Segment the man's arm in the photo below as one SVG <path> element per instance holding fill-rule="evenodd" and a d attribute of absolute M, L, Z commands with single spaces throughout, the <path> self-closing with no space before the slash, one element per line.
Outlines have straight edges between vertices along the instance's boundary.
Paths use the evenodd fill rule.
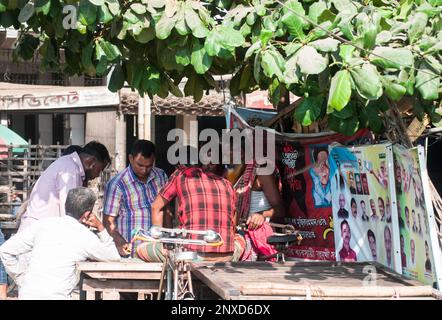
<path fill-rule="evenodd" d="M 121 256 L 125 256 L 129 254 L 130 252 L 130 245 L 126 240 L 117 230 L 117 228 L 116 217 L 111 216 L 107 215 L 103 215 L 103 223 L 104 227 L 109 235 L 112 237 L 119 252 Z"/>
<path fill-rule="evenodd" d="M 93 213 L 89 213 L 87 220 L 81 222 L 91 227 L 95 227 L 98 231 L 97 235 L 98 237 L 97 239 L 95 235 L 88 245 L 86 251 L 89 258 L 99 261 L 116 261 L 120 260 L 120 256 L 113 239 L 106 230 L 100 220 Z"/>
<path fill-rule="evenodd" d="M 162 210 L 165 207 L 169 204 L 169 201 L 164 198 L 160 195 L 158 195 L 152 204 L 152 225 L 157 226 L 163 226 L 163 225 L 164 219 L 163 221 L 164 214 Z M 169 224 L 171 221 L 167 219 L 166 218 L 166 222 Z M 166 214 L 168 214 L 167 211 Z"/>
<path fill-rule="evenodd" d="M 32 251 L 33 247 L 35 233 L 38 226 L 38 222 L 18 233 L 13 236 L 3 244 L 0 248 L 0 258 L 7 272 L 15 282 L 21 277 L 19 263 L 18 257 L 22 254 Z"/>
<path fill-rule="evenodd" d="M 274 218 L 279 221 L 283 219 L 285 215 L 283 202 L 280 194 L 275 176 L 272 174 L 270 175 L 259 175 L 258 178 L 262 186 L 263 191 L 271 206 L 273 210 L 268 210 L 263 213 L 264 218 Z"/>

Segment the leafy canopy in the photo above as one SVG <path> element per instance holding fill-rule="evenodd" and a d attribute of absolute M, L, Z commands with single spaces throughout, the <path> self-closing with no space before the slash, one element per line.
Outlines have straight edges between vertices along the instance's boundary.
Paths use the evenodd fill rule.
<path fill-rule="evenodd" d="M 197 100 L 201 99 L 204 92 L 215 86 L 213 75 L 234 74 L 229 87 L 232 94 L 247 93 L 259 89 L 268 90 L 271 101 L 276 104 L 287 89 L 305 100 L 294 113 L 295 120 L 306 125 L 327 116 L 330 129 L 350 135 L 363 126 L 378 132 L 383 130 L 382 114 L 388 109 L 387 100 L 397 101 L 407 95 L 416 98 L 415 114 L 419 117 L 429 114 L 433 122 L 439 122 L 441 113 L 437 106 L 441 96 L 442 48 L 442 0 L 375 0 L 371 1 L 329 0 L 295 0 L 283 1 L 261 0 L 208 0 L 204 2 L 193 0 L 0 0 L 0 25 L 22 30 L 15 52 L 16 58 L 30 59 L 36 49 L 43 56 L 41 71 L 60 70 L 68 75 L 81 74 L 104 76 L 111 72 L 109 90 L 118 91 L 126 82 L 143 95 L 166 97 L 169 92 L 177 96 L 192 96 Z M 76 19 L 66 27 L 69 4 L 75 8 Z M 183 78 L 188 79 L 183 92 L 177 86 Z"/>

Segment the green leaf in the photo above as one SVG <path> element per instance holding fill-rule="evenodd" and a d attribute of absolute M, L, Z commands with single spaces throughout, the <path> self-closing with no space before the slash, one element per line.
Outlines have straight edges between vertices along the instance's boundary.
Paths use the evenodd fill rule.
<path fill-rule="evenodd" d="M 370 100 L 375 100 L 379 98 L 383 93 L 381 80 L 375 66 L 368 63 L 364 63 L 361 67 L 355 67 L 350 70 L 351 75 L 353 80 L 355 84 L 356 89 L 359 95 L 364 98 Z"/>
<path fill-rule="evenodd" d="M 177 29 L 178 34 L 183 35 L 188 35 L 191 31 L 189 27 L 187 25 L 185 19 L 185 10 L 183 5 L 180 10 L 178 12 L 176 16 L 177 16 L 177 20 L 175 26 L 176 31 Z"/>
<path fill-rule="evenodd" d="M 235 30 L 232 26 L 223 26 L 220 28 L 221 38 L 221 43 L 222 43 L 224 47 L 230 47 L 234 48 L 242 46 L 245 42 L 244 38 L 239 30 Z"/>
<path fill-rule="evenodd" d="M 202 98 L 204 89 L 202 82 L 202 80 L 196 74 L 192 74 L 188 79 L 185 86 L 184 91 L 185 95 L 188 96 L 193 96 L 195 102 L 199 102 Z"/>
<path fill-rule="evenodd" d="M 324 57 L 316 51 L 314 47 L 308 45 L 301 48 L 296 54 L 299 57 L 297 62 L 300 68 L 300 71 L 305 74 L 318 74 L 325 70 L 328 64 L 328 58 Z"/>
<path fill-rule="evenodd" d="M 144 28 L 138 35 L 134 35 L 134 39 L 138 42 L 143 44 L 147 43 L 155 38 L 155 30 L 152 28 Z"/>
<path fill-rule="evenodd" d="M 81 58 L 82 64 L 87 75 L 94 76 L 96 73 L 95 68 L 92 62 L 92 55 L 94 51 L 94 42 L 91 42 L 83 49 Z"/>
<path fill-rule="evenodd" d="M 115 16 L 120 14 L 120 8 L 119 1 L 117 0 L 105 0 L 105 1 L 107 4 L 111 13 Z"/>
<path fill-rule="evenodd" d="M 153 95 L 158 93 L 159 92 L 161 87 L 160 74 L 158 70 L 155 67 L 151 66 L 147 66 L 147 67 L 143 76 L 142 83 L 142 88 L 147 92 Z"/>
<path fill-rule="evenodd" d="M 351 86 L 350 73 L 346 70 L 341 70 L 336 73 L 333 77 L 331 81 L 330 89 L 329 94 L 328 101 L 327 105 L 338 111 L 342 110 L 348 103 L 350 99 L 352 91 Z"/>
<path fill-rule="evenodd" d="M 175 27 L 175 22 L 176 24 L 177 17 L 168 18 L 166 14 L 165 15 L 164 13 L 158 22 L 155 26 L 156 36 L 159 39 L 163 40 L 169 37 L 173 28 Z"/>
<path fill-rule="evenodd" d="M 258 83 L 259 85 L 260 80 L 261 68 L 262 54 L 260 50 L 255 56 L 254 63 L 254 78 L 257 84 Z"/>
<path fill-rule="evenodd" d="M 410 25 L 408 29 L 408 35 L 410 39 L 410 42 L 413 43 L 420 38 L 423 34 L 428 21 L 428 17 L 425 13 L 419 12 L 417 12 L 412 18 L 410 22 L 409 21 Z"/>
<path fill-rule="evenodd" d="M 347 136 L 350 136 L 356 133 L 359 128 L 360 122 L 359 124 L 359 119 L 355 116 L 344 120 L 337 117 L 336 117 L 333 112 L 328 118 L 328 127 L 333 130 L 337 132 L 341 133 Z"/>
<path fill-rule="evenodd" d="M 243 69 L 241 75 L 239 88 L 243 90 L 247 90 L 248 89 L 253 78 L 252 70 L 252 66 L 251 64 L 247 64 Z"/>
<path fill-rule="evenodd" d="M 44 15 L 48 15 L 49 12 L 51 7 L 51 0 L 36 0 L 35 3 L 35 12 L 37 13 L 41 13 Z"/>
<path fill-rule="evenodd" d="M 305 12 L 302 6 L 299 2 L 295 0 L 291 0 L 285 4 L 288 9 L 284 8 L 285 13 L 281 20 L 288 30 L 291 35 L 301 40 L 305 40 L 305 35 L 303 31 L 304 21 L 299 15 L 305 16 Z"/>
<path fill-rule="evenodd" d="M 7 0 L 0 0 L 0 13 L 2 13 L 6 11 L 7 9 L 7 4 L 8 4 Z"/>
<path fill-rule="evenodd" d="M 101 40 L 100 42 L 99 40 L 99 44 L 105 53 L 108 61 L 113 61 L 120 56 L 121 56 L 121 53 L 117 46 L 105 40 Z"/>
<path fill-rule="evenodd" d="M 95 21 L 97 17 L 97 7 L 95 6 L 87 0 L 81 0 L 80 3 L 79 9 L 78 20 L 81 24 L 85 26 L 91 25 L 96 22 Z"/>
<path fill-rule="evenodd" d="M 284 74 L 284 83 L 289 84 L 299 83 L 299 79 L 297 73 L 297 69 L 298 67 L 297 62 L 298 56 L 296 55 L 294 56 L 293 56 L 286 62 Z"/>
<path fill-rule="evenodd" d="M 370 56 L 370 61 L 374 64 L 383 68 L 399 69 L 402 67 L 409 67 L 413 66 L 414 62 L 414 58 L 412 53 L 410 50 L 403 48 L 378 47 L 376 47 L 373 52 Z"/>
<path fill-rule="evenodd" d="M 107 60 L 106 56 L 102 56 L 99 60 L 99 61 L 96 67 L 96 73 L 98 76 L 102 76 L 106 71 L 107 67 Z"/>
<path fill-rule="evenodd" d="M 281 69 L 275 57 L 271 52 L 271 50 L 267 50 L 262 54 L 262 58 L 261 65 L 265 75 L 270 78 L 271 78 L 275 75 L 279 78 L 283 78 L 283 74 Z"/>
<path fill-rule="evenodd" d="M 338 47 L 338 45 L 341 43 L 337 40 L 332 38 L 327 38 L 325 39 L 317 40 L 309 43 L 309 45 L 322 52 L 333 52 L 337 51 Z"/>
<path fill-rule="evenodd" d="M 384 79 L 383 83 L 385 90 L 386 93 L 389 98 L 395 101 L 399 101 L 405 94 L 407 89 L 403 86 L 399 84 L 389 80 L 388 78 L 384 77 L 382 78 Z"/>
<path fill-rule="evenodd" d="M 272 31 L 264 29 L 262 29 L 260 33 L 259 38 L 264 47 L 266 47 L 268 42 L 274 35 L 274 33 Z"/>
<path fill-rule="evenodd" d="M 115 65 L 115 66 L 111 75 L 109 83 L 108 88 L 111 92 L 116 92 L 122 88 L 124 86 L 125 78 L 124 72 L 120 64 Z"/>
<path fill-rule="evenodd" d="M 246 60 L 248 59 L 256 52 L 260 49 L 261 49 L 262 44 L 259 40 L 256 42 L 251 46 L 249 48 L 246 52 L 244 59 Z"/>
<path fill-rule="evenodd" d="M 322 106 L 324 102 L 324 96 L 320 95 L 321 96 L 315 96 L 304 98 L 300 104 L 295 110 L 294 115 L 295 119 L 299 122 L 304 126 L 309 126 L 320 117 L 322 110 Z"/>
<path fill-rule="evenodd" d="M 103 0 L 89 0 L 90 2 L 96 6 L 100 6 L 104 5 L 105 1 Z"/>
<path fill-rule="evenodd" d="M 372 107 L 368 106 L 369 107 L 365 108 L 368 119 L 370 129 L 376 133 L 382 133 L 383 129 L 383 124 L 381 119 L 382 119 L 377 108 Z"/>
<path fill-rule="evenodd" d="M 367 24 L 369 25 L 364 25 L 364 31 L 363 38 L 364 48 L 367 49 L 372 49 L 374 46 L 376 42 L 376 38 L 378 34 L 378 31 L 376 25 L 372 23 Z"/>
<path fill-rule="evenodd" d="M 140 3 L 132 3 L 130 6 L 130 7 L 136 14 L 140 14 L 141 15 L 145 14 L 147 10 L 146 11 L 146 6 Z"/>
<path fill-rule="evenodd" d="M 107 24 L 108 22 L 112 21 L 113 17 L 106 5 L 104 5 L 98 7 L 98 21 L 101 23 Z"/>
<path fill-rule="evenodd" d="M 218 29 L 214 29 L 209 32 L 209 33 L 205 41 L 205 45 L 204 46 L 206 51 L 208 55 L 213 56 L 217 56 L 223 48 L 222 41 L 222 36 Z"/>
<path fill-rule="evenodd" d="M 20 11 L 19 15 L 18 16 L 18 20 L 20 23 L 24 23 L 30 19 L 35 12 L 35 9 L 33 4 L 31 3 L 27 3 Z"/>
<path fill-rule="evenodd" d="M 318 19 L 325 10 L 327 10 L 327 6 L 325 2 L 323 1 L 318 1 L 310 5 L 308 16 L 313 22 L 318 23 Z"/>
<path fill-rule="evenodd" d="M 440 76 L 434 73 L 434 72 L 427 62 L 421 63 L 417 72 L 416 81 L 416 87 L 419 92 L 424 100 L 438 100 L 439 98 Z"/>
<path fill-rule="evenodd" d="M 302 46 L 302 44 L 300 43 L 288 43 L 284 48 L 284 50 L 286 54 L 288 57 L 292 55 L 298 51 Z"/>
<path fill-rule="evenodd" d="M 389 42 L 390 41 L 392 37 L 392 33 L 389 31 L 383 30 L 376 36 L 376 41 L 374 42 L 378 45 L 384 44 Z"/>
<path fill-rule="evenodd" d="M 176 62 L 177 63 L 182 65 L 185 66 L 189 65 L 191 62 L 191 52 L 189 48 L 187 47 L 183 47 L 177 50 L 175 58 Z"/>
<path fill-rule="evenodd" d="M 343 60 L 344 62 L 349 63 L 350 60 L 353 56 L 353 52 L 355 51 L 355 47 L 351 45 L 350 45 L 342 44 L 344 45 L 340 45 L 340 50 L 339 55 Z"/>
<path fill-rule="evenodd" d="M 209 31 L 205 25 L 204 25 L 199 16 L 192 8 L 191 6 L 186 6 L 184 14 L 185 14 L 185 21 L 187 25 L 192 31 L 193 35 L 197 38 L 205 38 L 209 32 Z"/>
<path fill-rule="evenodd" d="M 200 43 L 198 39 L 194 39 L 193 41 L 191 59 L 191 63 L 194 67 L 195 71 L 199 74 L 203 74 L 209 70 L 211 66 L 213 61 L 213 57 L 209 56 L 204 48 L 204 46 Z"/>

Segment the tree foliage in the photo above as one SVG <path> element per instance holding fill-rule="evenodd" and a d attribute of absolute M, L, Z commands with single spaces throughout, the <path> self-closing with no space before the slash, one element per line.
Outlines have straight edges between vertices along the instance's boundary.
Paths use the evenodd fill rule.
<path fill-rule="evenodd" d="M 0 24 L 4 27 L 20 28 L 22 32 L 15 53 L 17 58 L 30 59 L 36 49 L 43 56 L 42 71 L 61 70 L 67 74 L 106 75 L 111 72 L 109 90 L 116 91 L 126 82 L 140 93 L 165 97 L 170 93 L 179 96 L 192 96 L 198 101 L 207 90 L 215 86 L 213 75 L 233 74 L 230 86 L 231 94 L 246 93 L 259 89 L 268 90 L 271 101 L 276 104 L 285 90 L 305 98 L 293 117 L 305 126 L 328 115 L 330 128 L 348 135 L 365 126 L 375 131 L 383 131 L 382 116 L 387 109 L 387 100 L 397 101 L 407 95 L 416 98 L 416 114 L 420 117 L 427 113 L 435 123 L 441 120 L 437 107 L 441 95 L 442 49 L 442 0 L 370 0 L 361 1 L 339 0 L 293 0 L 285 1 L 263 0 L 207 0 L 203 2 L 195 0 L 0 0 Z M 76 18 L 73 29 L 62 26 L 67 15 L 63 10 L 68 4 L 76 7 Z M 177 86 L 185 77 L 187 81 L 183 93 Z"/>

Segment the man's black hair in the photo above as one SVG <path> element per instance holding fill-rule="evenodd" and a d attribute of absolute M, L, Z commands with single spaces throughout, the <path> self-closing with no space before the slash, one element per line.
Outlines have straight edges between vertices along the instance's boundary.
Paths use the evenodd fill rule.
<path fill-rule="evenodd" d="M 81 146 L 77 145 L 70 145 L 62 152 L 62 156 L 71 154 L 75 152 L 79 153 L 78 154 L 82 153 L 83 149 Z"/>
<path fill-rule="evenodd" d="M 151 141 L 145 140 L 136 140 L 133 144 L 131 149 L 131 153 L 130 154 L 134 157 L 140 154 L 145 158 L 149 158 L 153 155 L 155 155 L 155 145 Z"/>
<path fill-rule="evenodd" d="M 376 240 L 376 238 L 374 233 L 370 228 L 367 232 L 367 236 L 368 238 L 371 237 Z"/>
<path fill-rule="evenodd" d="M 85 154 L 95 157 L 99 162 L 106 163 L 110 164 L 111 163 L 111 159 L 109 153 L 107 149 L 104 145 L 97 141 L 91 141 L 84 146 L 82 152 L 80 153 Z"/>

